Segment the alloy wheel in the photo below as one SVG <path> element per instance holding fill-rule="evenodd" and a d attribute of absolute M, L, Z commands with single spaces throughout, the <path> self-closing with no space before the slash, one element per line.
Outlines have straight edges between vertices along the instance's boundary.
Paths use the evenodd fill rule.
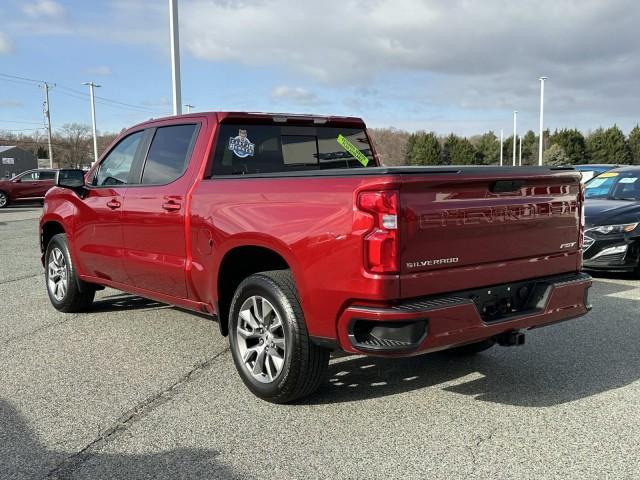
<path fill-rule="evenodd" d="M 55 247 L 51 250 L 49 257 L 47 283 L 49 291 L 57 301 L 62 301 L 65 297 L 68 287 L 68 269 L 65 258 L 62 252 L 59 248 Z"/>
<path fill-rule="evenodd" d="M 271 303 L 263 297 L 256 295 L 250 297 L 245 301 L 240 309 L 236 330 L 237 336 L 238 353 L 245 369 L 249 372 L 254 379 L 262 383 L 272 383 L 282 371 L 285 362 L 286 348 L 286 341 L 282 319 Z"/>

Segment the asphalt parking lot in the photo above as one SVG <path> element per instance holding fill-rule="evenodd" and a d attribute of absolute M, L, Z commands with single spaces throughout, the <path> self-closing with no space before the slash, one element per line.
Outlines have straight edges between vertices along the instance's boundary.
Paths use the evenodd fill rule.
<path fill-rule="evenodd" d="M 217 333 L 217 325 L 204 317 L 108 289 L 99 293 L 92 313 L 73 315 L 58 314 L 50 305 L 45 292 L 37 242 L 38 207 L 1 210 L 0 216 L 0 478 L 366 478 L 640 478 L 640 281 L 627 276 L 598 277 L 591 292 L 594 309 L 587 317 L 529 333 L 525 347 L 497 348 L 471 359 L 438 354 L 403 360 L 382 360 L 352 356 L 332 359 L 330 374 L 320 391 L 301 405 L 277 406 L 260 401 L 248 392 L 235 372 L 225 339 Z"/>

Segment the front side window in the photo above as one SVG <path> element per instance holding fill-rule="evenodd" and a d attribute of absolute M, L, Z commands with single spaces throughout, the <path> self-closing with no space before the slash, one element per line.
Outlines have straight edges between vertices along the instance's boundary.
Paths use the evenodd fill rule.
<path fill-rule="evenodd" d="M 152 141 L 144 168 L 142 179 L 142 184 L 167 184 L 179 178 L 186 169 L 189 153 L 196 135 L 197 125 L 193 124 L 177 125 L 157 128 Z"/>
<path fill-rule="evenodd" d="M 372 149 L 363 128 L 317 127 L 273 125 L 221 124 L 214 158 L 213 175 L 234 175 L 342 168 L 361 168 L 375 165 Z"/>
<path fill-rule="evenodd" d="M 96 186 L 111 186 L 126 185 L 128 182 L 129 174 L 139 145 L 144 135 L 144 131 L 138 131 L 121 140 L 101 163 L 93 183 Z"/>
<path fill-rule="evenodd" d="M 24 174 L 18 177 L 21 182 L 37 181 L 39 178 L 39 172 L 35 171 L 33 171 Z"/>

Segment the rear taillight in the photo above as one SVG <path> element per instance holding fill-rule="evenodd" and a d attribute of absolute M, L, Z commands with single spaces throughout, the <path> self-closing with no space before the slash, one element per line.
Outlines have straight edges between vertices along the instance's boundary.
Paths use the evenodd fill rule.
<path fill-rule="evenodd" d="M 369 214 L 373 217 L 373 227 L 364 236 L 365 269 L 373 273 L 398 273 L 398 211 L 399 195 L 398 191 L 388 190 L 390 191 L 371 191 L 361 192 L 358 198 L 358 209 Z"/>

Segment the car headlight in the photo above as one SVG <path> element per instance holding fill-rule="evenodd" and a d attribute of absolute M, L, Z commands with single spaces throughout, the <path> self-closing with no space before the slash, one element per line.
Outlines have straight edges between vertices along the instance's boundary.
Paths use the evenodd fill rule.
<path fill-rule="evenodd" d="M 601 226 L 590 229 L 591 230 L 603 234 L 627 233 L 633 231 L 638 225 L 638 223 L 631 223 L 629 224 L 609 225 L 605 226 Z"/>

